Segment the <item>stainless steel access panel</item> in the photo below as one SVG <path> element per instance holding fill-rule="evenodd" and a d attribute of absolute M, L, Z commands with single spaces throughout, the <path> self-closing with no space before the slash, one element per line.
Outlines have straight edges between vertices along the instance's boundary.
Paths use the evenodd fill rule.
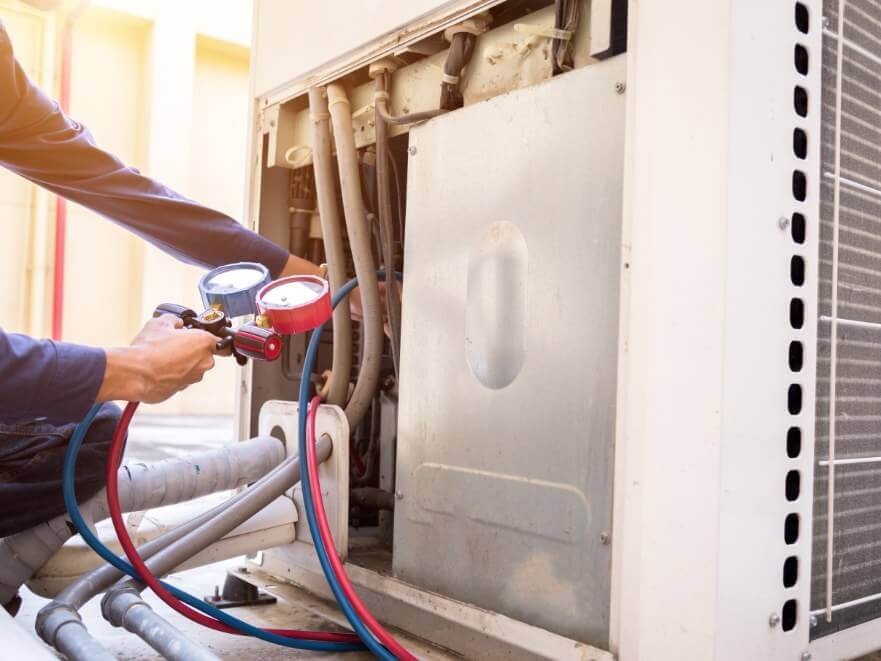
<path fill-rule="evenodd" d="M 625 55 L 434 119 L 410 133 L 402 355 L 393 572 L 408 582 L 595 645 L 608 644 L 611 551 L 612 469 L 615 417 L 621 240 Z"/>

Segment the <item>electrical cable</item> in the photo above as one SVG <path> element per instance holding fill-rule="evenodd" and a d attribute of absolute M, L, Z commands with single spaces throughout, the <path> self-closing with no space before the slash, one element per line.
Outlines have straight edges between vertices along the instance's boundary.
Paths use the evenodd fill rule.
<path fill-rule="evenodd" d="M 182 603 L 169 592 L 147 566 L 135 548 L 124 523 L 118 493 L 118 472 L 110 467 L 120 465 L 127 430 L 134 413 L 138 406 L 138 402 L 129 402 L 118 423 L 111 442 L 106 473 L 106 491 L 110 516 L 118 538 L 126 555 L 144 583 L 164 602 L 177 612 L 191 620 L 208 628 L 227 633 L 241 633 L 234 628 L 217 621 Z M 315 632 L 295 630 L 269 630 L 273 633 L 287 638 L 341 642 L 353 642 L 357 639 L 352 634 L 336 634 L 328 632 Z"/>
<path fill-rule="evenodd" d="M 555 0 L 555 29 L 569 33 L 570 37 L 566 39 L 552 38 L 552 70 L 555 75 L 574 69 L 574 47 L 571 35 L 575 32 L 579 21 L 579 0 Z"/>
<path fill-rule="evenodd" d="M 453 34 L 447 56 L 443 66 L 444 79 L 441 85 L 441 91 L 439 107 L 448 110 L 453 110 L 463 106 L 464 101 L 460 88 L 460 76 L 472 57 L 476 41 L 476 35 L 466 32 L 458 32 Z"/>
<path fill-rule="evenodd" d="M 385 271 L 392 272 L 395 268 L 394 248 L 393 209 L 391 199 L 391 190 L 389 156 L 390 150 L 388 139 L 388 126 L 379 115 L 375 123 L 376 153 L 376 181 L 378 226 L 380 239 L 380 254 Z M 401 338 L 401 302 L 399 292 L 394 283 L 386 283 L 386 309 L 392 359 L 396 381 L 399 380 L 399 369 Z M 385 72 L 375 78 L 376 93 L 380 94 L 387 93 L 390 76 Z"/>
<path fill-rule="evenodd" d="M 104 560 L 129 576 L 140 581 L 141 577 L 129 563 L 118 557 L 100 541 L 83 518 L 76 500 L 74 475 L 78 453 L 86 434 L 101 406 L 97 403 L 78 425 L 68 445 L 63 466 L 63 492 L 65 504 L 73 525 L 86 543 Z M 192 595 L 171 585 L 162 582 L 162 584 L 174 597 L 198 610 L 211 615 L 228 626 L 262 640 L 291 648 L 318 651 L 343 652 L 364 650 L 360 643 L 317 640 L 305 640 L 288 638 L 272 631 L 263 630 L 232 616 Z M 324 632 L 315 632 L 321 635 L 345 636 L 345 634 L 328 634 Z"/>
<path fill-rule="evenodd" d="M 306 461 L 312 499 L 314 503 L 319 534 L 326 548 L 335 548 L 321 493 L 316 447 L 316 415 L 321 401 L 319 397 L 314 397 L 311 402 L 307 416 Z M 363 604 L 354 589 L 337 554 L 332 552 L 328 558 L 343 590 L 354 608 L 377 639 L 399 658 L 404 661 L 417 661 L 415 657 L 404 648 L 388 633 Z"/>

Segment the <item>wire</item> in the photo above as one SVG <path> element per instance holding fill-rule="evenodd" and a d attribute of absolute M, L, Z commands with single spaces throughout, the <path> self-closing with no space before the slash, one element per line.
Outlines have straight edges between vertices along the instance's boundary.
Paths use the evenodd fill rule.
<path fill-rule="evenodd" d="M 375 112 L 386 124 L 399 126 L 424 122 L 448 112 L 446 109 L 435 109 L 411 113 L 406 115 L 394 116 L 389 113 L 386 102 L 382 99 L 377 99 L 375 103 Z"/>
<path fill-rule="evenodd" d="M 111 520 L 124 552 L 144 583 L 164 602 L 176 611 L 191 620 L 211 629 L 228 633 L 240 633 L 235 629 L 203 614 L 183 604 L 168 591 L 149 569 L 137 551 L 129 535 L 123 520 L 118 491 L 118 471 L 114 468 L 120 464 L 129 425 L 134 413 L 138 406 L 138 402 L 130 402 L 126 407 L 118 423 L 111 442 L 106 472 L 106 492 Z M 320 640 L 340 642 L 356 642 L 356 637 L 351 634 L 340 634 L 328 632 L 315 632 L 295 630 L 270 630 L 275 634 L 294 639 Z"/>
<path fill-rule="evenodd" d="M 137 580 L 142 580 L 140 575 L 130 564 L 118 557 L 97 538 L 83 518 L 76 500 L 75 491 L 75 470 L 78 453 L 86 434 L 102 405 L 96 403 L 77 427 L 68 445 L 63 466 L 63 494 L 66 508 L 74 526 L 85 542 L 104 560 L 120 571 Z M 363 650 L 363 645 L 352 642 L 338 642 L 319 640 L 304 640 L 288 638 L 273 631 L 265 631 L 236 618 L 171 585 L 160 582 L 163 587 L 179 600 L 204 613 L 209 614 L 232 628 L 265 641 L 292 648 L 319 651 L 339 652 Z M 337 636 L 346 634 L 332 634 Z"/>
<path fill-rule="evenodd" d="M 574 48 L 571 35 L 569 39 L 560 39 L 556 38 L 552 40 L 552 66 L 554 75 L 572 70 L 574 66 Z M 575 0 L 555 0 L 555 20 L 554 27 L 559 30 L 565 30 L 571 34 L 576 30 L 579 20 L 579 2 Z"/>
<path fill-rule="evenodd" d="M 316 415 L 321 401 L 320 397 L 314 397 L 310 404 L 307 416 L 306 462 L 312 499 L 314 503 L 319 534 L 326 548 L 335 548 L 321 493 L 316 447 Z M 355 610 L 378 640 L 400 659 L 406 661 L 417 661 L 415 657 L 399 644 L 372 615 L 359 598 L 337 554 L 332 552 L 328 558 L 344 592 Z"/>

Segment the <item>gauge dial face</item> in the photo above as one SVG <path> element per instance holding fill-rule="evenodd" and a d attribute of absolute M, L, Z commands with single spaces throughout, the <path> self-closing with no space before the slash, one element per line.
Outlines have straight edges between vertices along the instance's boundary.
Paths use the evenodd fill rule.
<path fill-rule="evenodd" d="M 255 268 L 247 267 L 233 268 L 222 271 L 210 277 L 205 284 L 207 290 L 220 294 L 247 290 L 261 283 L 265 277 L 265 273 Z"/>
<path fill-rule="evenodd" d="M 261 299 L 264 305 L 282 309 L 298 307 L 309 304 L 317 300 L 325 293 L 325 289 L 320 283 L 309 280 L 296 280 L 282 283 L 265 291 Z"/>

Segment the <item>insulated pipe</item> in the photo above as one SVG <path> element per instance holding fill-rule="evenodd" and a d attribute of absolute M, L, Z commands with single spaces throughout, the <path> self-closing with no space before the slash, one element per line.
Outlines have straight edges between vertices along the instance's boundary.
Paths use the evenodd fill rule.
<path fill-rule="evenodd" d="M 120 499 L 125 511 L 139 511 L 181 502 L 219 491 L 238 488 L 258 479 L 280 464 L 284 458 L 284 445 L 273 437 L 265 436 L 180 458 L 167 459 L 152 465 L 136 464 L 119 468 Z M 62 546 L 72 535 L 68 516 L 64 514 L 30 529 L 0 540 L 0 603 L 5 603 L 15 595 L 20 586 L 32 577 Z M 83 515 L 88 521 L 97 522 L 109 517 L 106 496 L 103 491 L 90 499 L 82 508 Z"/>
<path fill-rule="evenodd" d="M 123 576 L 122 572 L 109 564 L 104 564 L 77 579 L 64 588 L 45 609 L 69 607 L 77 610 L 95 596 L 111 587 L 117 580 Z M 142 557 L 149 558 L 163 548 L 197 528 L 202 524 L 221 513 L 234 500 L 242 499 L 248 492 L 244 491 L 239 493 L 229 501 L 225 501 L 184 524 L 174 528 L 151 540 L 139 548 Z"/>
<path fill-rule="evenodd" d="M 362 323 L 364 342 L 363 358 L 354 390 L 345 412 L 351 429 L 355 428 L 368 410 L 379 381 L 383 342 L 383 317 L 378 284 L 371 246 L 371 235 L 364 208 L 357 155 L 353 133 L 351 107 L 344 88 L 336 83 L 327 86 L 328 104 L 333 126 L 346 225 L 357 278 L 359 283 L 364 318 Z"/>
<path fill-rule="evenodd" d="M 179 630 L 156 613 L 140 596 L 135 589 L 118 590 L 114 600 L 105 598 L 102 602 L 102 612 L 105 618 L 115 626 L 124 628 L 137 635 L 165 658 L 171 661 L 220 661 L 219 658 L 205 648 L 193 642 Z"/>
<path fill-rule="evenodd" d="M 300 480 L 300 469 L 298 457 L 290 457 L 245 490 L 186 524 L 168 532 L 142 546 L 140 550 L 142 557 L 151 559 L 146 563 L 154 574 L 161 575 L 169 572 L 239 525 Z M 78 629 L 71 637 L 92 639 L 80 621 L 77 610 L 91 598 L 108 587 L 123 574 L 110 564 L 100 567 L 70 585 L 38 613 L 36 631 L 46 643 L 60 650 L 58 641 L 67 630 Z M 324 436 L 317 445 L 318 459 L 322 463 L 331 455 L 332 441 Z M 114 606 L 111 595 L 124 588 L 133 587 L 141 589 L 140 583 L 123 581 L 117 589 L 109 591 L 105 600 L 109 609 Z M 214 524 L 206 532 L 207 524 Z M 223 530 L 213 537 L 217 529 Z"/>
<path fill-rule="evenodd" d="M 308 91 L 313 145 L 313 161 L 318 208 L 322 231 L 331 292 L 335 293 L 347 280 L 343 240 L 332 161 L 330 129 L 326 95 L 322 89 L 312 88 Z M 340 305 L 333 312 L 333 348 L 332 367 L 327 402 L 343 407 L 348 397 L 352 355 L 351 322 L 349 306 Z"/>
<path fill-rule="evenodd" d="M 350 502 L 352 505 L 365 507 L 375 509 L 394 511 L 395 503 L 395 498 L 393 494 L 382 489 L 370 487 L 352 489 L 350 493 Z"/>
<path fill-rule="evenodd" d="M 379 225 L 381 238 L 381 253 L 385 272 L 392 272 L 396 270 L 394 260 L 394 234 L 393 230 L 390 177 L 390 157 L 388 139 L 388 124 L 378 115 L 375 122 L 377 189 Z M 399 378 L 400 345 L 401 331 L 401 302 L 396 282 L 392 281 L 386 284 L 386 306 L 388 314 L 392 352 L 396 378 Z M 388 93 L 388 69 L 382 69 L 375 77 L 376 94 Z"/>
<path fill-rule="evenodd" d="M 46 614 L 41 610 L 38 616 L 37 623 L 38 632 L 43 625 L 54 632 L 53 637 L 50 644 L 67 658 L 73 661 L 116 661 L 116 657 L 109 652 L 91 636 L 75 610 L 69 608 L 65 609 L 56 609 Z"/>
<path fill-rule="evenodd" d="M 301 468 L 298 458 L 294 457 L 288 459 L 275 470 L 246 491 L 248 496 L 229 503 L 219 515 L 202 524 L 198 528 L 159 551 L 149 559 L 146 564 L 153 574 L 160 576 L 166 574 L 185 561 L 200 552 L 247 520 L 299 481 Z M 324 436 L 318 443 L 318 462 L 326 460 L 330 455 L 333 444 L 329 437 Z M 109 600 L 116 589 L 108 592 Z M 123 582 L 125 586 L 127 582 L 135 583 L 131 580 Z"/>

